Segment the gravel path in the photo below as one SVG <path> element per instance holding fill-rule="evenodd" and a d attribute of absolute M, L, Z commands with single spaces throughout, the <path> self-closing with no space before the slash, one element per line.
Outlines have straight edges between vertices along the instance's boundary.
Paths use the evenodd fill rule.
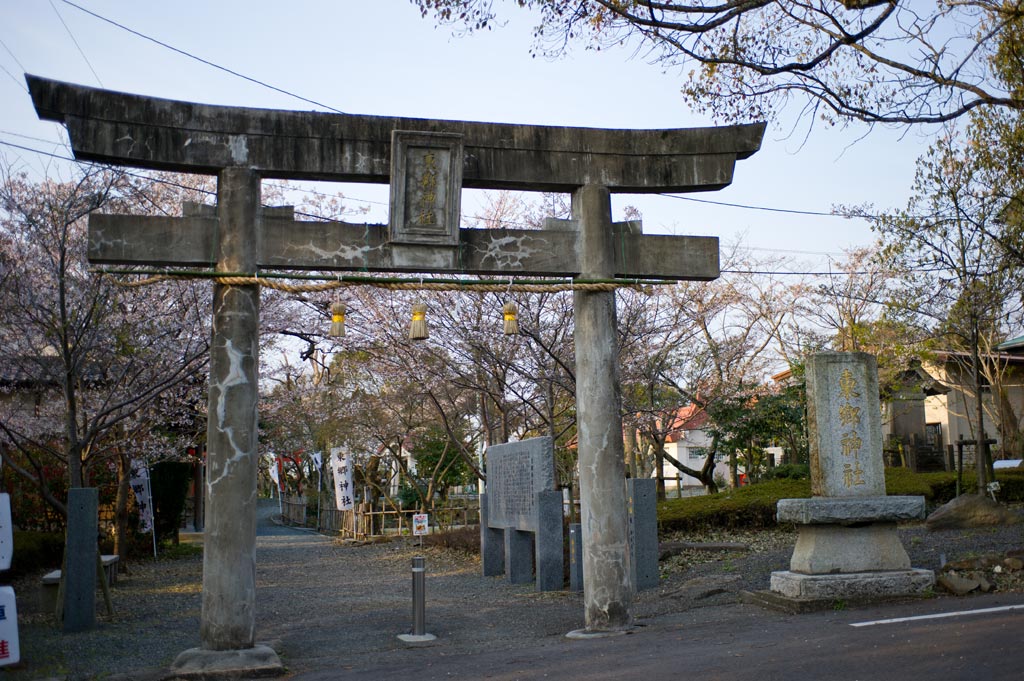
<path fill-rule="evenodd" d="M 565 592 L 535 593 L 530 586 L 514 586 L 499 578 L 480 577 L 478 558 L 427 547 L 422 550 L 408 541 L 369 545 L 344 544 L 303 531 L 263 529 L 257 541 L 257 639 L 277 647 L 289 672 L 366 667 L 368 657 L 383 655 L 398 664 L 416 660 L 416 654 L 395 638 L 411 629 L 410 566 L 413 555 L 427 556 L 427 631 L 438 636 L 443 655 L 469 653 L 484 647 L 514 649 L 546 639 L 556 641 L 569 631 L 583 626 L 582 595 Z M 202 558 L 196 557 L 179 560 L 135 563 L 113 590 L 116 616 L 101 615 L 101 624 L 94 631 L 62 636 L 39 609 L 38 576 L 17 584 L 23 666 L 4 675 L 13 681 L 48 679 L 156 680 L 179 652 L 198 645 Z M 637 621 L 703 606 L 736 603 L 740 589 L 767 589 L 770 571 L 787 568 L 796 534 L 780 531 L 730 534 L 717 537 L 672 537 L 690 541 L 728 540 L 748 543 L 751 550 L 723 552 L 690 551 L 663 562 L 660 587 L 640 594 L 634 608 Z M 1024 548 L 1024 526 L 964 531 L 929 532 L 919 525 L 899 530 L 915 567 L 938 568 L 940 552 L 950 561 Z"/>

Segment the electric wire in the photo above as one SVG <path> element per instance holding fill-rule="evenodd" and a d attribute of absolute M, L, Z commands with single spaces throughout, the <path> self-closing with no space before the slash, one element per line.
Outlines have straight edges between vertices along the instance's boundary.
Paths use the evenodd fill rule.
<path fill-rule="evenodd" d="M 104 87 L 102 81 L 95 70 L 78 41 L 53 2 L 53 0 L 49 0 L 50 5 L 68 34 L 79 53 L 93 75 L 100 87 Z"/>
<path fill-rule="evenodd" d="M 820 217 L 858 218 L 865 219 L 878 219 L 883 216 L 864 213 L 856 213 L 846 214 L 830 212 L 758 206 L 712 200 L 666 193 L 658 193 L 659 196 L 698 203 L 751 210 Z"/>
<path fill-rule="evenodd" d="M 8 53 L 23 72 L 27 71 L 24 66 L 9 47 L 4 42 L 1 38 L 0 41 L 0 46 Z"/>
<path fill-rule="evenodd" d="M 1 69 L 23 90 L 29 95 L 29 90 L 23 81 L 13 74 L 4 66 L 0 65 L 0 69 Z"/>
<path fill-rule="evenodd" d="M 99 14 L 68 0 L 60 0 L 60 1 L 93 17 L 174 52 L 221 71 L 285 95 L 336 113 L 346 113 L 334 107 L 300 95 L 215 63 L 138 31 Z"/>

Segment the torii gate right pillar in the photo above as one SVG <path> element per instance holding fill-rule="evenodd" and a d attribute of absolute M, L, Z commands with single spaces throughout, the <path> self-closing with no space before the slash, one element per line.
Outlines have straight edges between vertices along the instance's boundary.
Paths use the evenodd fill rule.
<path fill-rule="evenodd" d="M 625 477 L 614 291 L 575 291 L 574 296 L 577 423 L 583 545 L 583 577 L 586 632 L 606 632 L 622 630 L 631 626 L 632 584 L 625 492 Z M 615 266 L 610 194 L 606 187 L 586 184 L 572 194 L 572 212 L 580 231 L 578 246 L 582 278 L 613 278 Z"/>

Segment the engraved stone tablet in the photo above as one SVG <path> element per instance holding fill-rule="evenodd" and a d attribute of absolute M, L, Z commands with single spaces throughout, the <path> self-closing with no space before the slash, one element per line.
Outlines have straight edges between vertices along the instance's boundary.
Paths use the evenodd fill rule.
<path fill-rule="evenodd" d="M 517 442 L 489 446 L 486 451 L 488 525 L 492 528 L 507 528 L 536 532 L 536 498 L 538 492 L 555 490 L 553 443 L 551 437 L 539 437 Z"/>
<path fill-rule="evenodd" d="M 808 420 L 812 491 L 815 496 L 885 496 L 884 464 L 882 453 L 881 421 L 876 358 L 866 353 L 831 353 L 813 355 L 807 365 Z"/>
<path fill-rule="evenodd" d="M 458 245 L 463 158 L 462 136 L 457 134 L 416 132 L 393 130 L 392 135 L 392 158 L 390 194 L 390 242 L 454 247 Z"/>

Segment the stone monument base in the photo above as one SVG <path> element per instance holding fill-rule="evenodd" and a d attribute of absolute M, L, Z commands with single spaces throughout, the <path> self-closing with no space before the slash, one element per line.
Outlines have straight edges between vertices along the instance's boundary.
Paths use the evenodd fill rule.
<path fill-rule="evenodd" d="M 790 570 L 798 574 L 829 575 L 836 573 L 852 574 L 899 571 L 911 569 L 910 559 L 900 540 L 895 522 L 881 522 L 858 527 L 848 527 L 840 525 L 799 525 L 798 537 L 790 563 Z"/>
<path fill-rule="evenodd" d="M 179 654 L 171 666 L 170 673 L 162 678 L 167 680 L 176 679 L 241 679 L 273 677 L 283 675 L 285 670 L 276 652 L 271 647 L 264 645 L 257 645 L 250 649 L 217 651 L 198 648 L 189 649 Z"/>
<path fill-rule="evenodd" d="M 772 593 L 791 599 L 833 601 L 839 599 L 860 601 L 912 596 L 924 596 L 934 585 L 936 579 L 932 570 L 910 568 L 905 570 L 893 570 L 838 574 L 805 574 L 788 571 L 779 571 L 771 573 L 770 588 Z"/>

